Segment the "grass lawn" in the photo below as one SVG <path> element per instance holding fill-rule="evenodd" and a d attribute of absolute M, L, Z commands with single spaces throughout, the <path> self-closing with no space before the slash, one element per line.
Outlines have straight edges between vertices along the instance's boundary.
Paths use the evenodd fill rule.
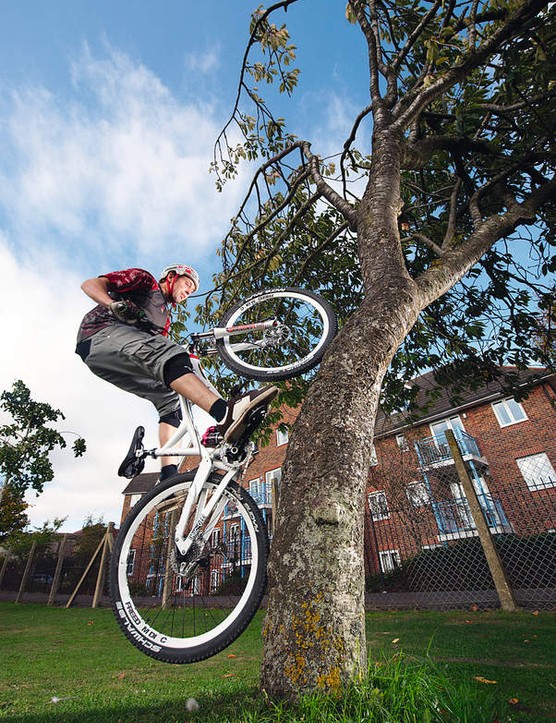
<path fill-rule="evenodd" d="M 378 721 L 463 721 L 473 723 L 556 721 L 555 615 L 551 613 L 455 612 L 380 612 L 368 614 L 368 638 L 371 676 L 360 691 L 351 691 L 346 701 L 308 701 L 296 709 L 272 705 L 256 692 L 261 649 L 262 612 L 235 644 L 214 658 L 194 665 L 175 666 L 159 663 L 141 654 L 122 636 L 109 609 L 50 608 L 43 605 L 0 603 L 0 720 L 28 722 L 53 721 L 84 723 L 91 721 L 155 722 L 186 721 Z M 419 696 L 436 697 L 439 690 L 446 693 L 437 711 L 428 712 Z M 199 703 L 199 711 L 189 711 L 185 703 L 191 697 Z M 391 713 L 397 704 L 403 712 Z"/>

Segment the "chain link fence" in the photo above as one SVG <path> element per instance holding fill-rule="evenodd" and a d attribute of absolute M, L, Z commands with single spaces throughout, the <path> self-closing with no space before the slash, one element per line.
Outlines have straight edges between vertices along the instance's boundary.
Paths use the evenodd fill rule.
<path fill-rule="evenodd" d="M 108 604 L 108 577 L 107 572 L 109 557 L 108 535 L 112 532 L 98 536 L 94 541 L 94 546 L 88 550 L 79 545 L 79 538 L 75 539 L 70 535 L 63 536 L 45 546 L 32 546 L 27 553 L 16 556 L 0 553 L 0 599 L 13 600 L 20 602 L 47 602 L 54 605 L 77 604 L 89 606 L 99 604 L 104 597 L 102 604 Z M 103 543 L 106 538 L 106 548 L 103 555 Z"/>
<path fill-rule="evenodd" d="M 376 491 L 368 493 L 365 540 L 365 556 L 368 608 L 394 608 L 405 607 L 439 609 L 474 607 L 481 608 L 500 607 L 500 600 L 485 550 L 485 541 L 479 535 L 476 522 L 450 452 L 432 438 L 420 442 L 420 478 L 415 480 L 415 470 L 406 470 L 396 455 L 370 475 Z M 459 444 L 490 538 L 494 544 L 501 572 L 517 606 L 530 609 L 556 610 L 556 480 L 546 462 L 546 455 L 531 455 L 522 469 L 523 481 L 510 484 L 496 481 L 490 477 L 488 465 L 459 439 Z"/>

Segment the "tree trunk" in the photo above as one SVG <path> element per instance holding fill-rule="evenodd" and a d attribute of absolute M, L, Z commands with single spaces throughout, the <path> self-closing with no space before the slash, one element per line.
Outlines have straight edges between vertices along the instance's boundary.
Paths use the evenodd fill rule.
<path fill-rule="evenodd" d="M 347 682 L 366 670 L 366 654 L 363 557 L 365 490 L 371 457 L 374 422 L 383 378 L 395 351 L 417 316 L 415 291 L 409 278 L 401 284 L 398 277 L 394 286 L 388 282 L 370 296 L 339 334 L 326 357 L 293 429 L 285 466 L 269 567 L 270 591 L 264 632 L 265 644 L 262 668 L 262 686 L 270 694 L 292 699 L 309 690 L 339 691 Z"/>

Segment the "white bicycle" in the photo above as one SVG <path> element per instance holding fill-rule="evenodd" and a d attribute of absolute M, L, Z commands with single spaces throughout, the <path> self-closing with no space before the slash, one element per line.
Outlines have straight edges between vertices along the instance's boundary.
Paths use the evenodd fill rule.
<path fill-rule="evenodd" d="M 141 473 L 147 456 L 200 457 L 199 467 L 155 485 L 130 511 L 118 534 L 111 557 L 110 584 L 114 613 L 125 635 L 141 651 L 163 662 L 190 663 L 211 657 L 232 643 L 245 629 L 257 611 L 265 591 L 269 543 L 263 511 L 272 503 L 267 489 L 256 500 L 237 482 L 256 449 L 249 437 L 266 415 L 266 407 L 252 409 L 243 438 L 229 445 L 215 434 L 201 438 L 195 426 L 190 401 L 180 397 L 183 421 L 165 447 L 146 450 L 143 445 L 144 427 L 137 428 L 128 454 L 119 472 L 129 478 Z M 329 304 L 315 293 L 293 288 L 282 288 L 260 292 L 231 308 L 218 328 L 192 335 L 190 349 L 193 359 L 216 352 L 230 369 L 246 377 L 267 381 L 285 380 L 305 373 L 318 364 L 337 331 L 337 320 Z"/>

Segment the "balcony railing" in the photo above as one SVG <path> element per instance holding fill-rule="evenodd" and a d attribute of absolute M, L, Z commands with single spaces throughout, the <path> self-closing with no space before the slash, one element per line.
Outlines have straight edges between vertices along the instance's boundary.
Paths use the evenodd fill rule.
<path fill-rule="evenodd" d="M 451 451 L 446 436 L 442 433 L 441 435 L 424 438 L 414 443 L 421 466 L 422 467 L 428 467 L 436 465 L 440 465 L 453 461 Z M 454 430 L 454 434 L 457 441 L 463 457 L 470 456 L 476 458 L 481 458 L 481 454 L 476 441 L 472 436 L 461 430 Z"/>
<path fill-rule="evenodd" d="M 436 520 L 441 534 L 450 534 L 475 530 L 476 526 L 468 502 L 466 498 L 455 498 L 452 500 L 432 503 Z M 496 529 L 510 527 L 501 504 L 499 500 L 494 498 L 489 494 L 478 494 L 479 501 L 489 528 Z"/>
<path fill-rule="evenodd" d="M 248 491 L 258 506 L 271 505 L 272 503 L 272 485 L 263 480 L 255 484 L 251 484 Z"/>

